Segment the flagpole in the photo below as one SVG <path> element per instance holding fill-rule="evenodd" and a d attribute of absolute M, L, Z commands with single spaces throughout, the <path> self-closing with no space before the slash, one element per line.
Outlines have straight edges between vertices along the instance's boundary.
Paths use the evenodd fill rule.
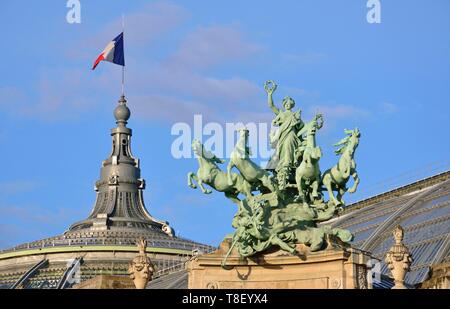
<path fill-rule="evenodd" d="M 122 96 L 124 96 L 124 66 L 122 66 L 122 81 L 121 86 Z"/>
<path fill-rule="evenodd" d="M 123 64 L 122 69 L 122 85 L 121 83 L 122 96 L 124 96 L 124 87 L 125 71 L 125 67 Z M 122 32 L 124 36 L 124 31 L 125 25 L 124 20 L 124 16 L 122 13 Z"/>

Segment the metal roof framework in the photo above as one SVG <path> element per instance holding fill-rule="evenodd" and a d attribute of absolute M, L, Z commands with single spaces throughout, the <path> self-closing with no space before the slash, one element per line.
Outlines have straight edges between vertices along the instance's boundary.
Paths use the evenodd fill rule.
<path fill-rule="evenodd" d="M 361 206 L 357 203 L 350 205 L 344 216 L 332 221 L 332 226 L 349 229 L 355 236 L 352 246 L 372 253 L 377 258 L 382 260 L 381 271 L 382 275 L 390 275 L 383 257 L 393 244 L 392 230 L 399 224 L 405 229 L 404 242 L 411 252 L 414 260 L 410 270 L 405 279 L 407 284 L 415 285 L 423 281 L 427 278 L 429 267 L 446 261 L 450 258 L 450 171 L 440 174 L 417 182 L 371 198 L 361 201 Z"/>

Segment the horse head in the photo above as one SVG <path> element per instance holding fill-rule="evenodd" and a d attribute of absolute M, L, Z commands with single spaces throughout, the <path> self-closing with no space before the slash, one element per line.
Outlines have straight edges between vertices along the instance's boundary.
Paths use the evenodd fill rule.
<path fill-rule="evenodd" d="M 323 127 L 323 115 L 321 114 L 316 114 L 314 118 L 306 125 L 306 135 L 309 136 L 315 135 L 317 131 Z"/>
<path fill-rule="evenodd" d="M 193 151 L 196 155 L 201 157 L 203 153 L 203 146 L 201 142 L 199 140 L 195 139 L 192 142 L 192 149 Z"/>
<path fill-rule="evenodd" d="M 334 151 L 337 154 L 343 154 L 343 153 L 348 151 L 352 154 L 355 151 L 359 144 L 359 139 L 361 135 L 361 134 L 358 128 L 353 129 L 355 130 L 350 130 L 344 129 L 344 131 L 347 136 L 337 143 L 333 145 L 338 147 L 338 149 Z"/>
<path fill-rule="evenodd" d="M 245 126 L 238 129 L 237 130 L 239 133 L 239 143 L 243 143 L 244 145 L 248 145 L 247 144 L 249 133 L 249 131 Z"/>
<path fill-rule="evenodd" d="M 239 139 L 236 145 L 236 149 L 240 152 L 242 158 L 247 158 L 245 157 L 251 156 L 251 151 L 249 147 L 246 145 L 248 144 L 249 130 L 244 126 L 236 130 L 239 132 Z"/>
<path fill-rule="evenodd" d="M 217 157 L 211 152 L 207 150 L 204 149 L 204 146 L 199 140 L 195 139 L 192 142 L 192 148 L 194 153 L 197 157 L 205 160 L 212 163 L 224 163 L 225 161 Z"/>
<path fill-rule="evenodd" d="M 355 151 L 359 144 L 359 139 L 361 135 L 361 134 L 358 128 L 353 129 L 355 130 L 346 130 L 346 133 L 349 134 L 349 139 L 348 148 L 350 148 L 352 153 Z"/>

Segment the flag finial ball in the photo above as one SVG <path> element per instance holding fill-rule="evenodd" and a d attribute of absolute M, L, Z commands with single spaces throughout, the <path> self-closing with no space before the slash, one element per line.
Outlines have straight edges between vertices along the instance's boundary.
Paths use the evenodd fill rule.
<path fill-rule="evenodd" d="M 115 119 L 119 122 L 125 122 L 130 118 L 130 114 L 131 114 L 129 109 L 126 105 L 126 101 L 124 97 L 122 96 L 117 107 L 116 107 L 114 111 L 114 115 Z"/>

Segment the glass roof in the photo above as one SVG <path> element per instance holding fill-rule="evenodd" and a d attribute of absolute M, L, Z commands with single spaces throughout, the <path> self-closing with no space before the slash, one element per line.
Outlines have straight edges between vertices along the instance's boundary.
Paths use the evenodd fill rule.
<path fill-rule="evenodd" d="M 386 275 L 390 275 L 389 271 L 384 263 L 384 256 L 393 244 L 392 230 L 399 224 L 405 229 L 405 236 L 403 242 L 409 249 L 414 260 L 405 280 L 407 284 L 417 284 L 426 279 L 430 265 L 442 262 L 449 259 L 450 252 L 447 241 L 450 236 L 450 179 L 450 171 L 448 177 L 438 184 L 434 184 L 427 187 L 420 187 L 420 190 L 399 196 L 387 196 L 385 200 L 380 201 L 349 213 L 333 222 L 332 226 L 349 229 L 355 236 L 352 246 L 366 250 L 370 248 L 373 255 L 382 261 L 381 272 Z"/>

